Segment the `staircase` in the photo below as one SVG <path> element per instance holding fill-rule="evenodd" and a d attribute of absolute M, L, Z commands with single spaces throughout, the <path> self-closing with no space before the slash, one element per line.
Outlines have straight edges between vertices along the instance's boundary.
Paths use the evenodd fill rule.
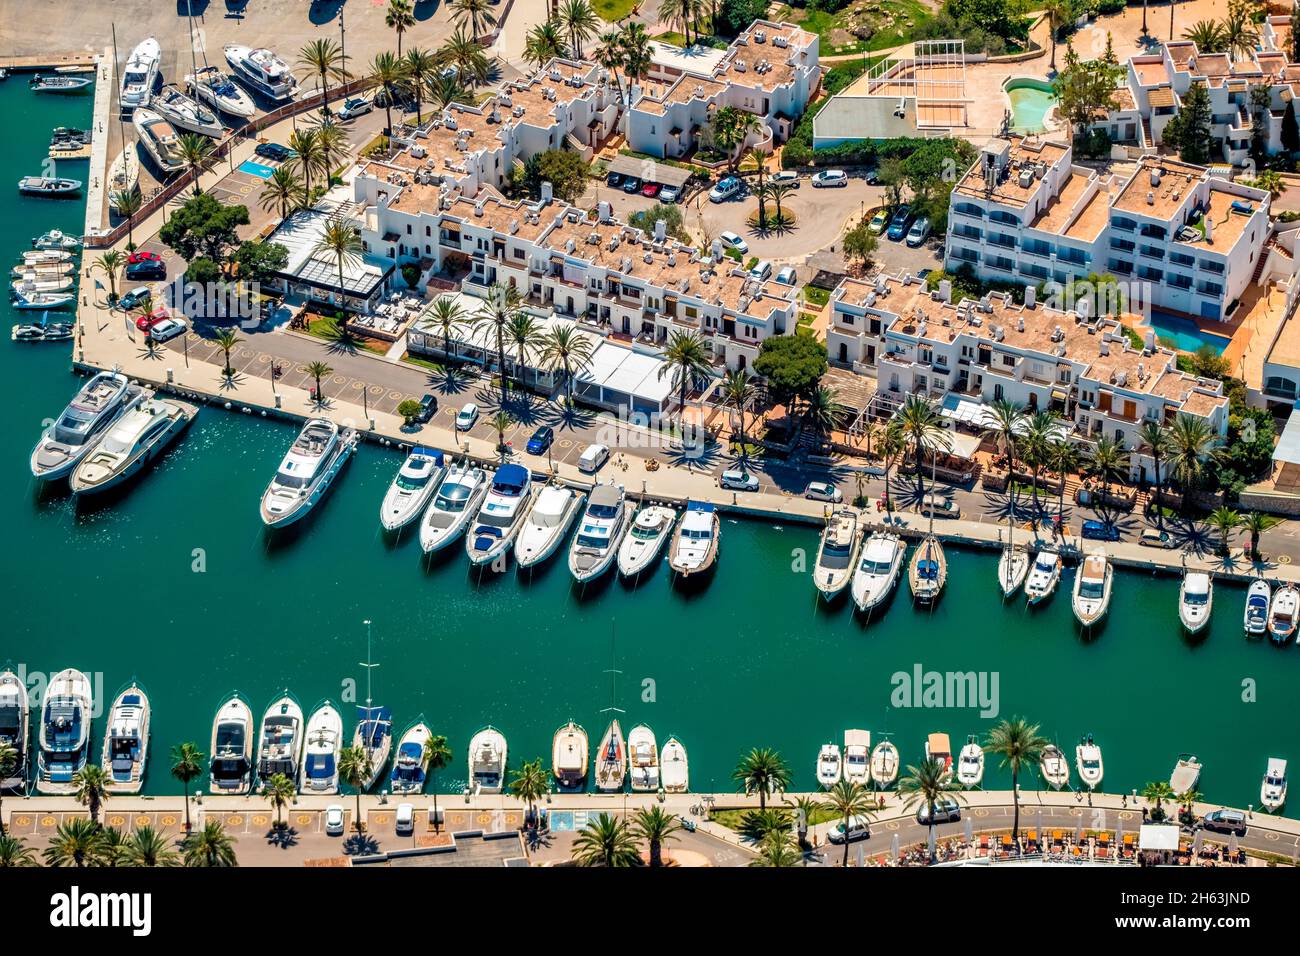
<path fill-rule="evenodd" d="M 1252 279 L 1252 284 L 1259 284 L 1271 253 L 1275 251 L 1283 258 L 1289 261 L 1294 257 L 1275 239 L 1270 239 L 1261 250 L 1261 255 Z"/>
<path fill-rule="evenodd" d="M 1153 148 L 1155 145 L 1151 129 L 1149 118 L 1142 118 L 1143 147 Z"/>

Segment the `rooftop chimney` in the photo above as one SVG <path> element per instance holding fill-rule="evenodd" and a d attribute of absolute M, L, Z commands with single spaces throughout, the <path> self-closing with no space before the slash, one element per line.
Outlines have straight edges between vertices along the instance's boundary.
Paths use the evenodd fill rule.
<path fill-rule="evenodd" d="M 952 284 L 949 279 L 944 279 L 939 282 L 938 288 L 940 299 L 945 302 L 951 302 Z"/>
<path fill-rule="evenodd" d="M 1036 304 L 1036 287 L 1027 283 L 1024 292 L 1024 304 L 1026 308 L 1034 308 Z"/>

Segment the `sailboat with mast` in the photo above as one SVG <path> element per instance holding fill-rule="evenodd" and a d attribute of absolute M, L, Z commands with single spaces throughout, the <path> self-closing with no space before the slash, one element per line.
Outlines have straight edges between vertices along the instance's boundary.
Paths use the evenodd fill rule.
<path fill-rule="evenodd" d="M 624 711 L 617 707 L 617 677 L 620 671 L 613 666 L 605 672 L 611 674 L 611 705 L 600 712 L 613 715 L 599 745 L 595 776 L 597 792 L 618 792 L 622 790 L 627 773 L 628 761 L 626 742 L 618 718 Z M 611 632 L 611 664 L 617 663 L 614 651 L 614 636 Z"/>
<path fill-rule="evenodd" d="M 1017 548 L 1014 543 L 1014 498 L 1009 496 L 1008 513 L 1008 534 L 1007 543 L 1000 555 L 998 565 L 998 579 L 1001 592 L 1004 599 L 1011 597 L 1021 586 L 1024 582 L 1030 566 L 1030 556 L 1028 550 L 1023 547 Z"/>
<path fill-rule="evenodd" d="M 369 760 L 369 773 L 360 786 L 363 791 L 371 788 L 379 778 L 390 756 L 392 745 L 392 716 L 389 707 L 373 706 L 372 687 L 372 670 L 379 665 L 372 662 L 371 620 L 364 620 L 367 630 L 367 660 L 361 666 L 366 667 L 367 683 L 367 694 L 364 706 L 357 707 L 358 719 L 353 738 L 353 747 L 363 748 Z"/>
<path fill-rule="evenodd" d="M 929 496 L 930 513 L 928 533 L 914 553 L 909 569 L 909 583 L 915 603 L 931 605 L 937 601 L 946 581 L 946 559 L 942 544 L 934 532 L 934 518 L 935 496 L 933 492 Z M 934 481 L 935 463 L 932 457 L 932 484 Z"/>

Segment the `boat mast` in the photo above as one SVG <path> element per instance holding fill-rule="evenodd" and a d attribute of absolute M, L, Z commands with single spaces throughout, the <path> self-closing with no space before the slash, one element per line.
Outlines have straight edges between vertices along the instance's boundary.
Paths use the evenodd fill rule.
<path fill-rule="evenodd" d="M 195 52 L 194 41 L 194 35 L 192 17 L 192 4 L 193 0 L 187 0 L 187 17 L 193 74 L 195 79 L 193 91 L 195 101 L 198 102 L 198 96 L 197 92 L 198 80 L 197 60 Z"/>
<path fill-rule="evenodd" d="M 374 720 L 371 713 L 372 695 L 372 687 L 371 676 L 373 668 L 380 665 L 371 662 L 371 620 L 366 618 L 363 622 L 367 629 L 367 661 L 360 665 L 366 668 L 367 682 L 367 690 L 366 705 L 367 719 Z M 366 748 L 368 756 L 372 751 L 370 744 L 373 735 L 366 733 Z"/>
<path fill-rule="evenodd" d="M 624 714 L 626 712 L 617 706 L 616 686 L 617 676 L 622 672 L 613 666 L 604 672 L 611 675 L 611 705 L 600 712 L 607 713 Z M 611 621 L 611 665 L 616 664 L 616 639 L 613 621 Z"/>

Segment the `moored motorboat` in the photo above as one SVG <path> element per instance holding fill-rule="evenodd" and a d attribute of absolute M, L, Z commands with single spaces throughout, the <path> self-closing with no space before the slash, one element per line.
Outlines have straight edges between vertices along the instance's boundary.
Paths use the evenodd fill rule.
<path fill-rule="evenodd" d="M 618 720 L 613 718 L 600 742 L 597 754 L 595 778 L 596 790 L 604 792 L 616 792 L 622 790 L 627 770 L 627 755 L 624 738 Z"/>
<path fill-rule="evenodd" d="M 1170 777 L 1170 787 L 1176 795 L 1193 791 L 1198 783 L 1202 766 L 1195 756 L 1191 754 L 1180 754 Z"/>
<path fill-rule="evenodd" d="M 150 99 L 150 107 L 169 121 L 177 128 L 213 138 L 220 138 L 224 132 L 224 128 L 216 112 L 185 93 L 174 84 L 167 84 Z"/>
<path fill-rule="evenodd" d="M 61 249 L 35 249 L 23 251 L 20 256 L 20 260 L 23 264 L 35 267 L 58 264 L 72 264 L 73 256 L 70 251 Z"/>
<path fill-rule="evenodd" d="M 323 700 L 312 712 L 306 723 L 303 756 L 301 763 L 299 789 L 304 794 L 333 794 L 338 792 L 339 776 L 339 751 L 342 746 L 343 728 L 341 716 L 331 701 Z"/>
<path fill-rule="evenodd" d="M 828 790 L 840 781 L 842 772 L 842 759 L 840 747 L 831 741 L 819 747 L 816 769 L 817 780 L 821 787 Z"/>
<path fill-rule="evenodd" d="M 60 230 L 51 230 L 32 240 L 33 249 L 42 250 L 54 249 L 61 250 L 74 250 L 81 247 L 82 241 L 80 237 L 67 234 Z"/>
<path fill-rule="evenodd" d="M 285 689 L 264 711 L 259 738 L 257 773 L 259 784 L 264 788 L 273 777 L 282 775 L 296 786 L 302 750 L 303 726 L 303 712 L 295 697 Z"/>
<path fill-rule="evenodd" d="M 581 790 L 585 785 L 588 771 L 589 751 L 589 742 L 586 730 L 570 719 L 565 725 L 556 730 L 553 738 L 552 773 L 559 790 Z"/>
<path fill-rule="evenodd" d="M 159 68 L 161 57 L 161 49 L 157 40 L 152 35 L 138 44 L 130 54 L 123 68 L 120 92 L 120 106 L 123 112 L 146 105 L 153 91 Z"/>
<path fill-rule="evenodd" d="M 1040 769 L 1043 777 L 1050 787 L 1059 790 L 1069 785 L 1069 766 L 1063 754 L 1058 746 L 1054 744 L 1048 744 L 1043 750 L 1040 760 Z"/>
<path fill-rule="evenodd" d="M 74 284 L 74 276 L 40 275 L 34 270 L 23 272 L 22 277 L 11 282 L 11 288 L 17 296 L 27 297 L 34 293 L 62 293 L 72 288 Z"/>
<path fill-rule="evenodd" d="M 11 275 L 18 277 L 32 275 L 38 278 L 46 278 L 71 275 L 78 269 L 73 262 L 23 262 L 11 268 Z"/>
<path fill-rule="evenodd" d="M 425 745 L 432 737 L 432 731 L 425 722 L 424 716 L 420 715 L 400 736 L 393 762 L 393 767 L 390 777 L 390 789 L 394 795 L 422 793 L 426 783 L 429 758 Z"/>
<path fill-rule="evenodd" d="M 660 787 L 660 769 L 657 742 L 651 729 L 646 724 L 638 724 L 629 732 L 627 741 L 629 757 L 629 776 L 631 790 L 635 792 L 656 792 Z"/>
<path fill-rule="evenodd" d="M 524 523 L 535 493 L 529 468 L 513 463 L 501 465 L 494 474 L 490 485 L 466 536 L 466 552 L 472 565 L 481 566 L 506 556 Z"/>
<path fill-rule="evenodd" d="M 689 501 L 677 524 L 676 531 L 669 546 L 669 565 L 673 572 L 683 578 L 702 574 L 710 569 L 715 563 L 720 545 L 720 524 L 716 509 L 713 505 L 705 502 Z"/>
<path fill-rule="evenodd" d="M 595 486 L 590 493 L 569 549 L 568 562 L 570 572 L 577 582 L 584 583 L 597 579 L 612 566 L 630 519 L 631 510 L 623 486 L 610 483 Z"/>
<path fill-rule="evenodd" d="M 884 531 L 878 531 L 868 536 L 861 550 L 861 557 L 854 572 L 851 585 L 852 598 L 858 611 L 867 612 L 881 604 L 893 590 L 899 578 L 905 554 L 905 547 L 899 535 Z"/>
<path fill-rule="evenodd" d="M 101 766 L 105 776 L 105 789 L 109 794 L 138 793 L 142 787 L 150 739 L 150 703 L 147 695 L 137 682 L 133 682 L 117 694 L 109 710 L 106 731 L 101 756 Z"/>
<path fill-rule="evenodd" d="M 1007 547 L 1001 551 L 998 564 L 998 576 L 999 586 L 1003 597 L 1007 598 L 1014 594 L 1024 582 L 1030 566 L 1030 560 L 1028 552 L 1019 547 Z"/>
<path fill-rule="evenodd" d="M 237 693 L 233 693 L 218 706 L 211 737 L 210 789 L 217 794 L 245 794 L 250 792 L 253 776 L 253 751 L 254 727 L 252 711 L 247 702 Z"/>
<path fill-rule="evenodd" d="M 870 781 L 870 754 L 871 734 L 868 730 L 851 729 L 845 731 L 844 744 L 843 777 L 848 782 L 864 786 Z"/>
<path fill-rule="evenodd" d="M 542 487 L 528 515 L 513 547 L 518 568 L 525 569 L 540 564 L 549 558 L 558 548 L 582 505 L 584 494 L 559 484 Z"/>
<path fill-rule="evenodd" d="M 918 546 L 913 555 L 909 568 L 909 585 L 915 602 L 924 605 L 932 605 L 937 601 L 943 590 L 946 580 L 947 569 L 945 553 L 941 542 L 936 535 L 929 534 Z"/>
<path fill-rule="evenodd" d="M 79 463 L 123 413 L 135 407 L 144 397 L 144 390 L 132 384 L 120 372 L 98 372 L 86 382 L 59 416 L 45 429 L 29 457 L 32 476 L 44 480 L 56 480 L 70 474 Z"/>
<path fill-rule="evenodd" d="M 1266 771 L 1261 784 L 1261 805 L 1270 812 L 1276 812 L 1282 809 L 1286 801 L 1287 785 L 1287 760 L 1280 758 L 1268 758 Z"/>
<path fill-rule="evenodd" d="M 198 413 L 198 406 L 175 400 L 164 400 L 150 393 L 144 400 L 126 412 L 107 430 L 94 448 L 77 464 L 70 477 L 69 484 L 73 493 L 82 495 L 103 492 L 125 482 L 161 453 L 188 425 Z"/>
<path fill-rule="evenodd" d="M 18 310 L 39 310 L 46 311 L 66 308 L 71 305 L 75 297 L 70 291 L 56 292 L 22 291 L 13 290 L 10 295 L 11 307 Z"/>
<path fill-rule="evenodd" d="M 951 779 L 953 771 L 953 761 L 949 736 L 945 733 L 932 733 L 927 736 L 924 749 L 927 761 L 936 761 L 942 766 L 942 775 L 945 780 Z"/>
<path fill-rule="evenodd" d="M 813 572 L 815 586 L 823 598 L 830 600 L 842 593 L 853 575 L 862 538 L 857 513 L 851 509 L 843 508 L 833 513 L 822 532 Z"/>
<path fill-rule="evenodd" d="M 228 115 L 246 119 L 252 117 L 256 110 L 256 106 L 250 97 L 224 73 L 215 66 L 205 66 L 198 69 L 196 73 L 186 75 L 185 81 L 192 94 L 209 105 Z"/>
<path fill-rule="evenodd" d="M 1300 590 L 1293 585 L 1286 584 L 1276 590 L 1273 595 L 1269 610 L 1267 628 L 1270 638 L 1281 645 L 1295 635 L 1300 618 Z"/>
<path fill-rule="evenodd" d="M 7 790 L 14 791 L 24 789 L 30 772 L 30 698 L 26 685 L 12 669 L 0 670 L 0 744 L 12 748 L 13 758 L 0 776 L 0 791 Z"/>
<path fill-rule="evenodd" d="M 670 736 L 664 745 L 660 754 L 663 789 L 669 793 L 677 793 L 686 792 L 689 787 L 689 771 L 687 753 L 684 747 L 675 736 Z"/>
<path fill-rule="evenodd" d="M 507 763 L 507 743 L 503 734 L 490 725 L 478 731 L 471 739 L 468 754 L 470 784 L 475 792 L 491 794 L 500 793 L 504 787 Z"/>
<path fill-rule="evenodd" d="M 144 107 L 139 107 L 133 112 L 132 121 L 140 140 L 149 155 L 163 172 L 168 174 L 180 171 L 185 165 L 180 145 L 180 136 L 172 123 L 154 110 Z"/>
<path fill-rule="evenodd" d="M 1086 555 L 1076 575 L 1072 598 L 1073 612 L 1080 625 L 1087 627 L 1100 622 L 1108 611 L 1112 589 L 1113 571 L 1108 557 L 1104 550 L 1098 550 Z"/>
<path fill-rule="evenodd" d="M 1061 571 L 1061 557 L 1055 550 L 1045 549 L 1038 551 L 1024 585 L 1024 591 L 1028 606 L 1034 606 L 1050 598 L 1059 583 Z"/>
<path fill-rule="evenodd" d="M 307 421 L 279 466 L 275 476 L 262 496 L 260 512 L 263 523 L 269 527 L 283 527 L 293 523 L 309 513 L 327 492 L 336 476 L 354 452 L 359 440 L 356 431 L 349 427 L 341 428 L 329 419 L 318 418 Z"/>
<path fill-rule="evenodd" d="M 442 549 L 459 538 L 475 515 L 488 487 L 488 478 L 485 470 L 469 465 L 452 466 L 434 494 L 434 498 L 420 520 L 419 538 L 422 551 L 427 554 Z"/>
<path fill-rule="evenodd" d="M 1186 571 L 1183 576 L 1179 598 L 1179 617 L 1182 624 L 1189 634 L 1195 634 L 1202 630 L 1209 621 L 1212 609 L 1213 585 L 1210 575 L 1204 572 Z"/>
<path fill-rule="evenodd" d="M 387 531 L 397 531 L 421 515 L 447 472 L 442 451 L 417 446 L 411 450 L 389 487 L 381 504 L 381 526 Z"/>
<path fill-rule="evenodd" d="M 65 75 L 38 74 L 29 79 L 29 89 L 34 92 L 41 93 L 64 94 L 75 94 L 84 92 L 91 87 L 94 81 L 92 77 Z"/>
<path fill-rule="evenodd" d="M 225 58 L 238 79 L 269 98 L 279 101 L 285 101 L 293 98 L 297 91 L 297 83 L 289 66 L 269 49 L 230 44 L 224 47 Z"/>
<path fill-rule="evenodd" d="M 959 783 L 963 786 L 969 788 L 977 787 L 981 784 L 984 771 L 985 759 L 985 754 L 975 735 L 969 735 L 967 743 L 961 748 L 958 757 L 956 776 Z"/>
<path fill-rule="evenodd" d="M 1076 747 L 1076 769 L 1083 784 L 1092 790 L 1096 790 L 1101 784 L 1104 776 L 1104 769 L 1101 749 L 1095 742 L 1092 735 L 1088 734 Z"/>
<path fill-rule="evenodd" d="M 1245 633 L 1253 637 L 1263 636 L 1268 630 L 1269 609 L 1272 597 L 1272 587 L 1262 578 L 1252 582 L 1248 590 L 1245 604 L 1243 625 Z"/>
<path fill-rule="evenodd" d="M 620 544 L 617 560 L 620 574 L 626 577 L 634 577 L 648 568 L 660 553 L 664 545 L 670 538 L 676 518 L 676 511 L 668 506 L 650 505 L 637 511 L 627 533 Z"/>
<path fill-rule="evenodd" d="M 33 324 L 18 324 L 11 328 L 11 341 L 28 343 L 41 342 L 55 342 L 66 341 L 72 338 L 74 333 L 71 323 Z"/>
<path fill-rule="evenodd" d="M 871 778 L 874 785 L 879 788 L 886 788 L 892 785 L 897 777 L 899 769 L 899 757 L 898 750 L 890 740 L 882 740 L 873 748 L 871 758 Z"/>
<path fill-rule="evenodd" d="M 37 791 L 49 795 L 65 795 L 75 793 L 78 787 L 74 777 L 86 766 L 90 753 L 90 735 L 94 710 L 92 683 L 83 672 L 70 668 L 57 673 L 46 687 L 38 738 L 37 777 Z"/>

